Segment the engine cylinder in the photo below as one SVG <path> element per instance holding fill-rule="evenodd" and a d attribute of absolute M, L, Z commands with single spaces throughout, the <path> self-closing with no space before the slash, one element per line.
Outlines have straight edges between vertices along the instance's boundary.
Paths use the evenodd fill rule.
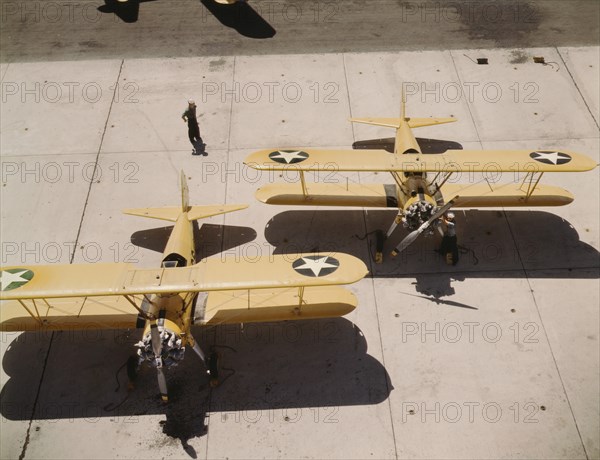
<path fill-rule="evenodd" d="M 430 196 L 426 194 L 417 194 L 417 195 L 409 198 L 404 205 L 402 223 L 409 231 L 413 231 L 417 229 L 431 217 L 435 211 L 437 207 L 435 200 Z"/>
<path fill-rule="evenodd" d="M 177 365 L 183 359 L 185 351 L 185 346 L 184 335 L 178 324 L 168 319 L 164 319 L 163 326 L 158 326 L 162 345 L 161 352 L 162 361 L 164 366 L 170 366 Z M 151 328 L 150 322 L 148 322 L 144 330 L 142 340 L 135 345 L 138 349 L 137 353 L 141 361 L 146 360 L 155 365 L 154 353 L 152 345 Z"/>

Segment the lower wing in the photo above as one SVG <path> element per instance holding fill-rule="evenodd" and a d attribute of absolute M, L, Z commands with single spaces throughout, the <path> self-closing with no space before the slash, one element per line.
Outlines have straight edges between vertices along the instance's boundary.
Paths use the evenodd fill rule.
<path fill-rule="evenodd" d="M 264 203 L 282 205 L 307 205 L 394 208 L 398 208 L 398 193 L 396 184 L 337 184 L 307 183 L 304 191 L 300 183 L 280 183 L 262 186 L 256 193 L 256 198 Z M 521 184 L 512 183 L 495 185 L 478 184 L 446 184 L 441 187 L 442 196 L 448 199 L 458 196 L 453 207 L 458 208 L 536 206 L 558 206 L 565 205 L 573 201 L 574 197 L 570 192 L 559 187 L 538 184 L 532 193 L 528 194 Z"/>
<path fill-rule="evenodd" d="M 242 291 L 218 291 L 209 293 L 204 309 L 201 313 L 199 320 L 201 324 L 210 325 L 309 319 L 326 318 L 342 316 L 354 310 L 357 304 L 356 296 L 347 289 L 335 286 L 325 286 L 323 287 L 309 287 L 302 290 L 295 288 L 288 288 Z"/>
<path fill-rule="evenodd" d="M 81 297 L 57 298 L 46 300 L 0 300 L 0 331 L 66 330 L 71 329 L 126 329 L 135 328 L 138 316 L 138 312 L 124 296 L 102 296 L 98 297 Z M 134 300 L 139 307 L 142 303 L 142 298 Z"/>

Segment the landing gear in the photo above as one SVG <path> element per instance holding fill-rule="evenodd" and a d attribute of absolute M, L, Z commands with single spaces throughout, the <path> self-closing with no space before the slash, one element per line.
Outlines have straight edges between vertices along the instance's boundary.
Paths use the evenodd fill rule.
<path fill-rule="evenodd" d="M 216 387 L 219 383 L 218 376 L 219 378 L 218 354 L 213 350 L 210 354 L 207 363 L 206 358 L 204 353 L 199 346 L 196 340 L 194 340 L 193 345 L 193 349 L 195 353 L 199 356 L 206 368 L 206 373 L 209 378 L 209 383 L 211 387 Z"/>
<path fill-rule="evenodd" d="M 375 263 L 380 264 L 383 262 L 383 250 L 386 237 L 382 230 L 376 230 L 376 248 Z"/>
<path fill-rule="evenodd" d="M 210 354 L 208 364 L 208 368 L 207 372 L 211 378 L 209 383 L 212 388 L 214 388 L 219 385 L 219 357 L 217 352 L 213 350 Z"/>
<path fill-rule="evenodd" d="M 135 388 L 135 382 L 137 379 L 139 368 L 139 358 L 137 355 L 133 355 L 128 358 L 127 363 L 128 387 L 129 392 Z"/>

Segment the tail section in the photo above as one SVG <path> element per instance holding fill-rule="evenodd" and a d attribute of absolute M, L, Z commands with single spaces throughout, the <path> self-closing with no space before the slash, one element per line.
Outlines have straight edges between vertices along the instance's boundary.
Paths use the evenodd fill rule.
<path fill-rule="evenodd" d="M 247 208 L 249 206 L 246 204 L 234 204 L 232 205 L 218 205 L 196 206 L 191 206 L 188 212 L 188 220 L 192 221 L 213 216 L 223 214 L 240 210 Z"/>
<path fill-rule="evenodd" d="M 126 214 L 162 220 L 176 222 L 183 211 L 180 207 L 158 207 L 156 208 L 141 208 L 127 209 L 122 211 Z M 191 221 L 231 212 L 247 208 L 248 204 L 240 204 L 238 205 L 216 205 L 194 206 L 188 206 L 187 219 Z"/>
<path fill-rule="evenodd" d="M 458 120 L 452 117 L 444 118 L 402 118 L 350 118 L 351 122 L 387 127 L 399 129 L 403 120 L 407 121 L 410 128 L 416 128 L 436 125 L 454 122 Z"/>
<path fill-rule="evenodd" d="M 442 118 L 412 118 L 406 116 L 406 97 L 404 91 L 402 91 L 400 113 L 401 111 L 401 118 L 350 118 L 351 122 L 361 123 L 392 128 L 396 129 L 394 149 L 394 154 L 420 153 L 420 148 L 418 143 L 412 133 L 411 129 L 420 127 L 437 125 L 456 121 L 454 117 Z"/>
<path fill-rule="evenodd" d="M 187 213 L 187 221 L 191 221 L 231 212 L 247 208 L 248 204 L 218 205 L 189 206 L 189 190 L 184 172 L 182 170 L 180 176 L 181 200 L 181 207 L 174 207 L 136 208 L 122 210 L 125 214 L 162 220 L 173 222 L 177 222 L 181 214 Z"/>
<path fill-rule="evenodd" d="M 182 202 L 181 212 L 185 212 L 189 211 L 189 188 L 188 188 L 186 179 L 185 174 L 183 170 L 181 170 L 180 177 L 180 183 Z"/>

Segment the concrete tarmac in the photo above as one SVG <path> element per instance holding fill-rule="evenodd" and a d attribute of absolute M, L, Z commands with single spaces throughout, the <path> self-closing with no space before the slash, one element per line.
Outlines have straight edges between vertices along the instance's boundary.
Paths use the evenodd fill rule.
<path fill-rule="evenodd" d="M 599 15 L 600 3 L 594 0 L 487 1 L 459 0 L 424 1 L 366 0 L 267 0 L 242 2 L 231 6 L 218 5 L 210 0 L 166 0 L 130 1 L 125 4 L 110 0 L 79 0 L 63 2 L 28 0 L 2 0 L 0 4 L 1 42 L 0 61 L 8 62 L 155 57 L 177 57 L 386 51 L 409 50 L 570 46 L 597 45 L 600 41 Z"/>
<path fill-rule="evenodd" d="M 458 234 L 463 250 L 458 266 L 447 266 L 434 251 L 438 240 L 422 238 L 398 257 L 373 264 L 374 229 L 388 229 L 395 211 L 262 205 L 252 197 L 262 184 L 294 178 L 267 175 L 241 166 L 246 155 L 259 148 L 292 146 L 348 148 L 354 141 L 392 136 L 389 129 L 347 123 L 350 116 L 397 116 L 401 84 L 406 83 L 409 116 L 457 116 L 458 123 L 418 129 L 418 136 L 456 141 L 466 148 L 572 149 L 600 160 L 598 122 L 599 47 L 364 53 L 12 63 L 0 65 L 5 99 L 0 120 L 2 160 L 2 264 L 130 262 L 146 268 L 158 266 L 169 225 L 120 213 L 122 208 L 178 204 L 178 173 L 185 170 L 193 204 L 249 202 L 249 209 L 200 222 L 201 256 L 244 258 L 299 251 L 347 252 L 363 259 L 372 273 L 350 288 L 360 301 L 357 310 L 340 319 L 193 330 L 205 350 L 215 347 L 221 357 L 222 385 L 211 389 L 194 354 L 168 373 L 171 403 L 160 403 L 154 370 L 143 368 L 134 391 L 128 392 L 123 365 L 139 338 L 137 331 L 2 333 L 1 458 L 17 458 L 581 458 L 592 459 L 600 456 L 599 419 L 599 171 L 576 174 L 546 174 L 542 182 L 567 188 L 577 196 L 572 204 L 559 208 L 468 210 L 457 212 Z M 192 156 L 185 126 L 180 117 L 189 97 L 195 97 L 208 156 Z M 324 174 L 307 180 L 362 183 L 390 181 L 384 174 Z M 511 173 L 486 178 L 503 182 L 517 180 Z M 488 65 L 477 65 L 475 57 L 486 56 Z M 544 57 L 545 65 L 534 62 L 533 57 Z M 391 240 L 404 236 L 401 228 Z"/>
<path fill-rule="evenodd" d="M 121 5 L 108 0 L 61 2 L 0 0 L 0 148 L 2 172 L 0 234 L 3 266 L 57 263 L 130 262 L 142 267 L 157 267 L 170 225 L 121 213 L 122 208 L 177 205 L 179 170 L 186 171 L 192 204 L 249 203 L 247 210 L 200 221 L 198 256 L 244 258 L 299 251 L 347 252 L 361 258 L 371 270 L 367 277 L 349 288 L 358 296 L 358 308 L 342 319 L 193 329 L 203 349 L 220 353 L 221 386 L 210 388 L 197 358 L 190 352 L 180 366 L 167 370 L 171 403 L 160 403 L 154 369 L 142 368 L 134 390 L 128 392 L 124 364 L 139 339 L 138 331 L 1 333 L 0 459 L 112 458 L 487 458 L 600 459 L 600 315 L 600 223 L 598 170 L 579 174 L 546 174 L 541 182 L 566 188 L 577 197 L 570 205 L 557 208 L 464 210 L 456 213 L 461 256 L 458 266 L 447 266 L 435 251 L 438 240 L 422 238 L 395 259 L 373 263 L 374 230 L 388 228 L 397 213 L 390 210 L 266 206 L 252 196 L 260 185 L 295 178 L 264 175 L 241 165 L 251 151 L 271 147 L 349 148 L 355 141 L 391 137 L 392 130 L 348 123 L 349 117 L 398 116 L 401 84 L 407 88 L 409 116 L 457 116 L 458 123 L 418 129 L 416 136 L 458 142 L 465 148 L 572 149 L 600 161 L 600 94 L 599 3 L 594 0 L 552 1 L 252 1 L 225 8 L 206 0 L 155 0 Z M 189 97 L 195 98 L 208 156 L 192 156 L 181 114 Z M 368 183 L 390 182 L 386 174 L 322 173 L 307 180 Z M 512 173 L 486 178 L 493 183 L 518 180 Z M 400 228 L 387 244 L 397 242 L 406 234 Z"/>

